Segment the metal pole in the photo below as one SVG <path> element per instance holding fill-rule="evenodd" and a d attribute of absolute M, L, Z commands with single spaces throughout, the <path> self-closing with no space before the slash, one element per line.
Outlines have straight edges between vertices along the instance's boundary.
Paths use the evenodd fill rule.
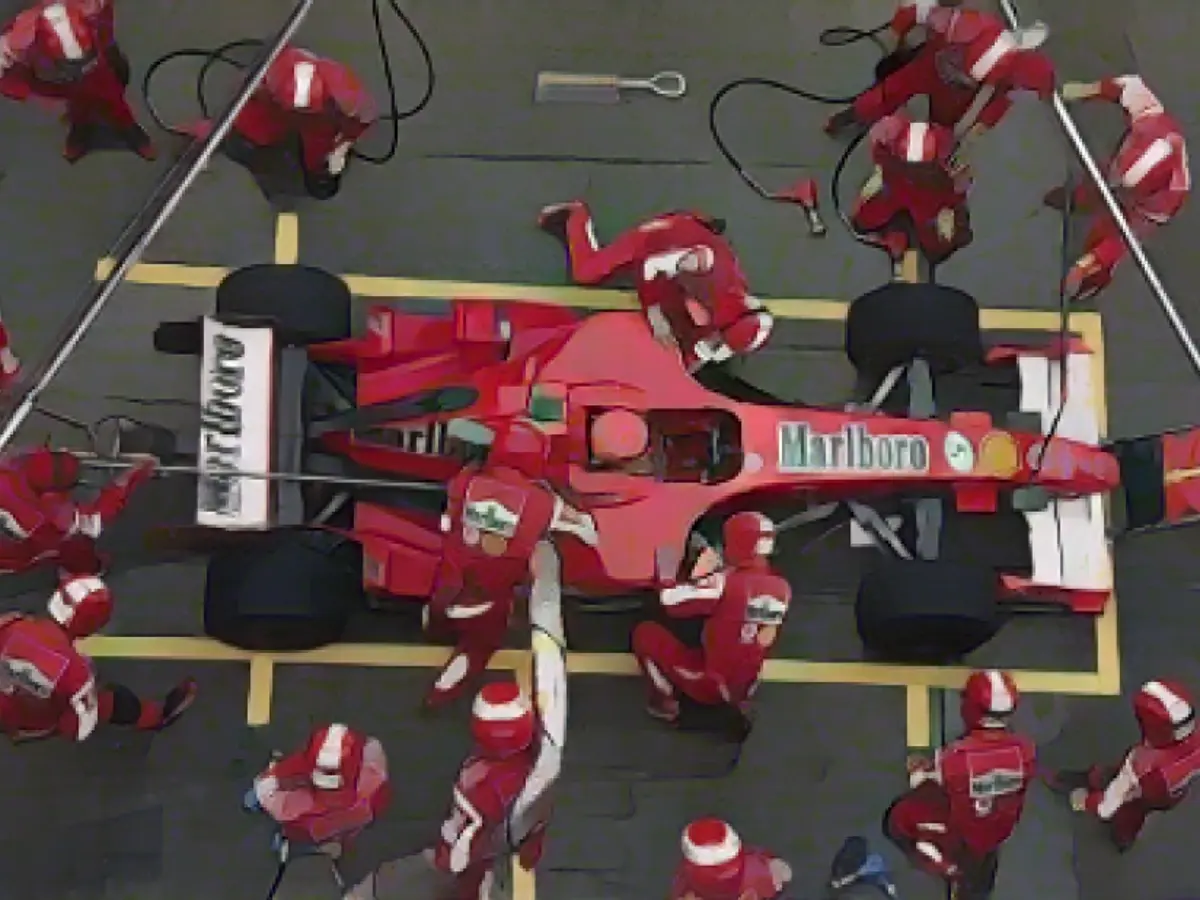
<path fill-rule="evenodd" d="M 394 489 L 440 492 L 445 490 L 443 483 L 415 482 L 322 475 L 305 473 L 255 472 L 236 469 L 202 470 L 195 466 L 159 465 L 154 472 L 171 475 L 202 476 L 215 479 L 240 478 L 278 482 L 317 483 L 324 485 Z M 136 460 L 104 459 L 89 453 L 71 452 L 85 467 L 104 469 L 127 469 L 136 465 Z"/>
<path fill-rule="evenodd" d="M 228 107 L 218 119 L 212 132 L 202 144 L 196 157 L 186 169 L 166 200 L 137 240 L 119 257 L 72 332 L 64 339 L 35 383 L 25 394 L 0 431 L 0 451 L 6 447 L 34 408 L 38 399 L 62 369 L 134 265 L 140 260 L 144 251 L 174 212 L 182 199 L 230 131 L 235 119 L 264 78 L 269 67 L 297 31 L 314 4 L 316 0 L 300 0 L 264 56 Z"/>
<path fill-rule="evenodd" d="M 1052 99 L 1052 107 L 1065 133 L 1087 174 L 1097 189 L 1111 216 L 1117 225 L 1130 252 L 1186 353 L 1194 369 L 1200 375 L 1200 351 L 1148 258 L 1140 241 L 1112 192 L 1104 175 L 1088 149 L 1074 121 L 1060 95 L 1056 91 Z M 1011 28 L 1019 27 L 1018 12 L 1012 0 L 998 0 L 1005 16 Z"/>

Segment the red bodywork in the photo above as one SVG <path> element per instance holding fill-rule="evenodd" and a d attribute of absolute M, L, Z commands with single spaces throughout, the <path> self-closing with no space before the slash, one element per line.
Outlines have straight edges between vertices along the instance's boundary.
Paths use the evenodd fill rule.
<path fill-rule="evenodd" d="M 677 353 L 655 341 L 637 312 L 602 312 L 583 318 L 561 307 L 529 303 L 455 302 L 449 318 L 407 314 L 388 307 L 373 308 L 365 337 L 312 348 L 315 361 L 350 363 L 357 367 L 359 409 L 436 388 L 466 386 L 479 392 L 473 405 L 448 413 L 401 421 L 366 434 L 343 431 L 322 436 L 326 446 L 361 465 L 409 478 L 448 480 L 462 467 L 456 457 L 400 448 L 397 433 L 436 432 L 437 423 L 459 418 L 494 424 L 531 415 L 531 401 L 561 408 L 561 421 L 541 422 L 551 441 L 550 480 L 566 500 L 593 516 L 602 539 L 597 550 L 573 540 L 564 541 L 564 582 L 577 592 L 601 597 L 656 587 L 675 577 L 692 527 L 706 512 L 754 507 L 784 498 L 815 502 L 943 487 L 955 491 L 961 511 L 995 512 L 1000 491 L 1031 482 L 1031 463 L 1038 463 L 1043 436 L 999 430 L 984 413 L 957 413 L 949 421 L 911 420 L 861 412 L 742 403 L 705 389 L 684 371 Z M 437 514 L 359 502 L 353 535 L 364 546 L 366 588 L 372 592 L 418 598 L 429 597 L 442 550 Z M 654 455 L 645 463 L 655 474 L 600 471 L 589 464 L 588 425 L 596 411 L 617 406 L 643 412 L 650 425 Z M 1053 493 L 1080 495 L 1109 491 L 1119 482 L 1117 460 L 1094 446 L 1054 438 L 1037 481 Z M 827 454 L 825 461 L 798 451 L 805 428 Z M 871 465 L 865 464 L 864 443 L 872 443 Z M 891 466 L 879 463 L 886 443 Z M 856 458 L 847 457 L 847 444 L 857 444 Z"/>

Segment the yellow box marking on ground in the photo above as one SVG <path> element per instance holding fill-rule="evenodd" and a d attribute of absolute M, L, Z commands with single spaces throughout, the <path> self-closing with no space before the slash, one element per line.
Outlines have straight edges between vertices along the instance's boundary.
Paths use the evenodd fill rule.
<path fill-rule="evenodd" d="M 207 289 L 215 288 L 231 270 L 227 268 L 212 266 L 196 266 L 172 263 L 138 263 L 133 266 L 125 280 L 129 284 Z M 104 258 L 97 262 L 95 278 L 99 281 L 107 277 L 115 267 L 114 259 Z"/>
<path fill-rule="evenodd" d="M 514 854 L 510 859 L 513 895 L 512 900 L 536 900 L 536 876 L 534 872 L 528 871 L 521 866 L 518 857 Z M 518 654 L 519 662 L 515 669 L 515 677 L 518 684 L 527 696 L 532 697 L 533 691 L 532 668 L 532 653 L 523 651 Z"/>
<path fill-rule="evenodd" d="M 447 299 L 527 301 L 590 309 L 628 309 L 636 304 L 630 292 L 569 286 L 553 286 L 358 275 L 341 275 L 355 296 L 380 299 Z M 772 660 L 765 671 L 766 680 L 790 683 L 839 683 L 957 689 L 967 669 L 898 667 L 865 663 L 825 663 L 794 660 Z M 1022 689 L 1033 692 L 1116 695 L 1120 688 L 1120 661 L 1116 595 L 1096 621 L 1097 670 L 1089 673 L 1017 672 Z M 442 666 L 449 652 L 443 648 L 366 645 L 340 645 L 308 653 L 273 657 L 273 662 L 420 668 Z M 126 280 L 135 284 L 214 289 L 228 272 L 227 268 L 164 263 L 145 263 L 134 266 Z M 1099 312 L 1078 312 L 1071 314 L 1070 331 L 1080 335 L 1094 354 L 1095 409 L 1103 434 L 1107 429 L 1105 353 L 1102 317 Z M 1057 311 L 1005 309 L 982 309 L 981 326 L 985 330 L 1058 332 L 1062 324 Z M 849 303 L 820 299 L 767 299 L 766 304 L 779 318 L 816 321 L 844 321 Z M 637 675 L 636 665 L 628 654 L 572 654 L 569 658 L 570 671 L 580 674 Z M 213 657 L 188 655 L 207 652 L 192 644 L 169 643 L 137 652 L 134 658 L 193 659 L 249 659 L 249 655 L 223 648 Z M 298 253 L 298 221 L 293 214 L 282 214 L 277 221 L 276 256 L 280 261 L 294 261 Z M 134 644 L 100 644 L 97 655 L 126 656 L 119 648 L 134 649 Z M 501 655 L 492 663 L 494 669 L 514 669 L 521 661 Z M 96 277 L 100 280 L 113 270 L 113 260 L 106 258 L 98 262 Z M 136 639 L 97 638 L 121 642 Z"/>
<path fill-rule="evenodd" d="M 126 636 L 96 635 L 85 640 L 79 645 L 82 652 L 93 658 L 121 658 L 143 660 L 168 660 L 206 662 L 249 662 L 254 654 L 222 644 L 210 638 L 201 637 L 147 636 Z"/>
<path fill-rule="evenodd" d="M 295 265 L 299 259 L 299 219 L 295 213 L 279 213 L 276 222 L 274 256 L 274 264 L 285 265 Z"/>
<path fill-rule="evenodd" d="M 911 686 L 907 686 L 906 691 L 906 724 L 907 746 L 911 748 L 928 747 L 931 737 L 931 697 L 929 689 Z"/>
<path fill-rule="evenodd" d="M 274 662 L 270 656 L 262 655 L 255 655 L 250 660 L 249 688 L 247 702 L 247 724 L 253 726 L 265 725 L 270 722 L 274 676 Z"/>

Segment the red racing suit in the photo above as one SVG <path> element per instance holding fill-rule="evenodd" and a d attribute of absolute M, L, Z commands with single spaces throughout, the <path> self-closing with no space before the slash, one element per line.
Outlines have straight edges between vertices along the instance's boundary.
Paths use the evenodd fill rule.
<path fill-rule="evenodd" d="M 350 149 L 376 119 L 374 102 L 355 74 L 345 65 L 296 48 L 286 48 L 273 62 L 260 88 L 253 94 L 234 122 L 233 130 L 256 148 L 276 146 L 298 137 L 301 147 L 301 163 L 307 173 L 326 176 L 339 174 Z M 318 84 L 321 94 L 317 103 L 296 77 L 297 65 L 310 65 L 316 69 L 304 81 Z"/>
<path fill-rule="evenodd" d="M 83 16 L 90 39 L 90 55 L 71 77 L 65 77 L 56 64 L 57 56 L 38 39 L 37 21 L 44 8 L 51 4 L 53 0 L 42 0 L 38 4 L 22 13 L 6 28 L 0 39 L 0 55 L 8 64 L 0 77 L 0 94 L 20 102 L 34 97 L 65 102 L 67 120 L 75 129 L 103 125 L 125 134 L 133 134 L 144 155 L 149 155 L 149 140 L 141 129 L 125 96 L 125 73 L 118 70 L 125 64 L 114 44 L 112 5 L 104 0 L 75 0 L 66 4 Z"/>
<path fill-rule="evenodd" d="M 10 613 L 0 617 L 0 725 L 10 738 L 17 740 L 46 737 L 55 734 L 77 741 L 86 740 L 101 721 L 107 721 L 112 711 L 111 693 L 98 692 L 90 660 L 78 652 L 68 634 L 52 620 Z"/>
<path fill-rule="evenodd" d="M 1139 76 L 1123 76 L 1101 80 L 1099 97 L 1122 106 L 1126 116 L 1127 129 L 1122 143 L 1107 165 L 1109 182 L 1136 236 L 1143 241 L 1158 227 L 1170 221 L 1182 207 L 1191 187 L 1186 143 L 1180 124 L 1167 113 Z M 1117 265 L 1128 255 L 1128 249 L 1118 227 L 1104 207 L 1098 192 L 1089 180 L 1076 188 L 1073 198 L 1075 209 L 1096 214 L 1085 240 L 1085 260 L 1090 256 L 1090 264 L 1079 276 L 1091 293 L 1109 285 Z M 1138 173 L 1153 156 L 1158 141 L 1165 141 L 1174 151 L 1169 159 L 1170 172 L 1165 179 L 1148 178 L 1129 187 L 1126 181 L 1138 181 Z"/>
<path fill-rule="evenodd" d="M 934 264 L 942 262 L 955 251 L 969 244 L 972 238 L 966 202 L 970 181 L 965 170 L 953 171 L 954 137 L 950 129 L 939 125 L 913 121 L 901 111 L 880 119 L 870 128 L 869 137 L 875 171 L 861 191 L 852 214 L 852 225 L 861 232 L 876 235 L 894 259 L 899 259 L 909 248 L 911 228 L 924 255 Z"/>
<path fill-rule="evenodd" d="M 674 701 L 677 690 L 701 705 L 730 704 L 744 708 L 757 688 L 763 665 L 777 638 L 791 600 L 791 586 L 761 558 L 742 566 L 727 568 L 693 582 L 662 589 L 660 599 L 666 614 L 679 618 L 705 617 L 701 647 L 688 647 L 658 622 L 644 622 L 635 627 L 632 638 L 633 651 L 647 681 L 653 702 Z"/>
<path fill-rule="evenodd" d="M 0 573 L 20 572 L 51 561 L 76 574 L 91 574 L 99 571 L 103 564 L 95 549 L 95 541 L 106 527 L 125 507 L 134 490 L 154 473 L 154 464 L 148 461 L 127 471 L 101 490 L 95 501 L 81 504 L 75 502 L 67 493 L 39 491 L 29 478 L 30 471 L 41 466 L 56 455 L 54 451 L 41 448 L 31 451 L 19 452 L 0 459 Z"/>
<path fill-rule="evenodd" d="M 576 515 L 541 478 L 548 453 L 546 439 L 534 426 L 518 421 L 496 435 L 485 464 L 466 468 L 447 485 L 447 507 L 441 523 L 444 534 L 443 555 L 433 594 L 426 607 L 427 629 L 435 636 L 448 633 L 456 642 L 455 650 L 428 693 L 426 703 L 431 706 L 441 706 L 457 698 L 486 667 L 493 654 L 504 644 L 516 592 L 528 583 L 530 557 L 539 541 L 551 530 L 570 531 L 586 540 L 592 540 L 590 518 Z"/>
<path fill-rule="evenodd" d="M 894 803 L 885 816 L 885 832 L 921 869 L 954 882 L 985 865 L 1011 835 L 1023 811 L 1026 792 L 1035 775 L 1036 751 L 1033 741 L 1002 728 L 978 728 L 940 749 L 931 764 L 916 767 L 909 778 L 913 788 Z"/>
<path fill-rule="evenodd" d="M 786 885 L 779 884 L 771 867 L 778 858 L 769 851 L 758 848 L 743 848 L 741 870 L 738 878 L 719 885 L 707 883 L 697 883 L 690 876 L 690 867 L 685 862 L 678 867 L 671 884 L 669 900 L 741 900 L 748 895 L 761 900 L 772 900 L 780 895 Z"/>
<path fill-rule="evenodd" d="M 355 838 L 384 812 L 391 798 L 386 757 L 380 741 L 368 737 L 364 747 L 361 767 L 354 783 L 337 790 L 318 789 L 311 784 L 312 761 L 306 757 L 303 750 L 273 762 L 255 783 L 255 792 L 262 809 L 278 823 L 283 837 L 294 844 L 305 846 L 345 845 Z"/>
<path fill-rule="evenodd" d="M 573 280 L 583 285 L 598 285 L 620 275 L 635 279 L 637 296 L 648 322 L 658 337 L 672 337 L 679 346 L 689 369 L 707 362 L 723 362 L 737 353 L 749 353 L 760 348 L 769 335 L 772 322 L 761 301 L 751 295 L 739 262 L 730 244 L 698 215 L 682 211 L 661 215 L 617 236 L 612 242 L 601 248 L 596 238 L 590 210 L 584 203 L 574 203 L 566 223 L 566 240 Z M 705 248 L 712 253 L 713 265 L 705 275 L 677 271 L 679 259 L 689 251 Z M 757 326 L 744 331 L 748 315 L 755 318 Z M 742 321 L 736 334 L 730 329 Z"/>
<path fill-rule="evenodd" d="M 970 112 L 972 122 L 989 129 L 996 126 L 1011 107 L 1011 84 L 1004 81 L 995 84 L 994 92 L 981 93 L 981 82 L 994 76 L 1003 57 L 1005 26 L 992 14 L 970 9 L 941 7 L 927 0 L 900 3 L 892 21 L 892 30 L 903 40 L 915 26 L 923 26 L 927 33 L 926 41 L 916 52 L 913 59 L 858 97 L 853 103 L 854 117 L 859 123 L 869 125 L 905 106 L 915 96 L 929 97 L 929 121 L 952 129 Z M 1048 65 L 1044 57 L 1038 56 L 1039 65 Z"/>
<path fill-rule="evenodd" d="M 1141 742 L 1129 750 L 1119 767 L 1106 770 L 1097 767 L 1090 770 L 1086 809 L 1110 824 L 1114 841 L 1119 847 L 1126 848 L 1134 842 L 1151 813 L 1170 810 L 1185 798 L 1192 782 L 1200 773 L 1200 733 L 1196 733 L 1169 747 L 1157 748 Z"/>

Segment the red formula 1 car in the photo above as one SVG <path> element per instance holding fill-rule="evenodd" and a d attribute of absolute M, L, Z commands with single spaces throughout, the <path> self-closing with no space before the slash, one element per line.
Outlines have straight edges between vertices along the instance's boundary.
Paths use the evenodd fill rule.
<path fill-rule="evenodd" d="M 529 303 L 455 302 L 446 314 L 416 314 L 385 306 L 370 308 L 362 337 L 350 337 L 350 297 L 340 279 L 305 267 L 258 266 L 232 273 L 217 291 L 217 314 L 201 323 L 164 323 L 155 335 L 159 350 L 203 355 L 201 469 L 197 523 L 227 532 L 270 531 L 276 537 L 269 551 L 224 550 L 211 561 L 207 612 L 210 631 L 236 643 L 319 644 L 343 616 L 333 583 L 383 598 L 424 599 L 430 595 L 442 548 L 439 496 L 408 489 L 447 482 L 473 453 L 486 453 L 489 431 L 514 417 L 533 421 L 550 439 L 550 477 L 559 493 L 593 517 L 601 540 L 595 548 L 564 538 L 564 582 L 577 596 L 600 597 L 637 593 L 676 580 L 688 563 L 690 537 L 706 518 L 746 508 L 793 506 L 792 526 L 848 510 L 855 540 L 882 548 L 884 560 L 863 578 L 857 610 L 860 635 L 874 652 L 896 658 L 945 659 L 990 639 L 1002 620 L 996 600 L 1012 596 L 1091 614 L 1105 608 L 1113 579 L 1102 497 L 1120 485 L 1122 452 L 1100 446 L 1088 351 L 1076 342 L 1061 350 L 983 349 L 976 302 L 962 291 L 935 285 L 888 284 L 852 303 L 846 327 L 846 352 L 875 392 L 870 402 L 833 410 L 775 402 L 729 375 L 707 387 L 685 372 L 676 353 L 654 340 L 636 311 L 581 315 L 565 308 Z M 996 565 L 949 559 L 937 552 L 938 533 L 965 519 L 1005 515 L 1027 521 L 1028 547 L 1023 561 Z M 935 400 L 934 386 L 969 368 L 1005 386 L 1030 428 L 1011 431 L 984 410 L 947 410 Z M 616 469 L 596 463 L 588 433 L 597 414 L 616 407 L 642 416 L 652 437 L 644 456 Z M 301 563 L 294 544 L 314 540 L 311 525 L 322 525 L 327 537 L 349 536 L 362 554 L 335 572 L 329 543 Z M 245 471 L 280 473 L 275 481 L 238 477 Z"/>

